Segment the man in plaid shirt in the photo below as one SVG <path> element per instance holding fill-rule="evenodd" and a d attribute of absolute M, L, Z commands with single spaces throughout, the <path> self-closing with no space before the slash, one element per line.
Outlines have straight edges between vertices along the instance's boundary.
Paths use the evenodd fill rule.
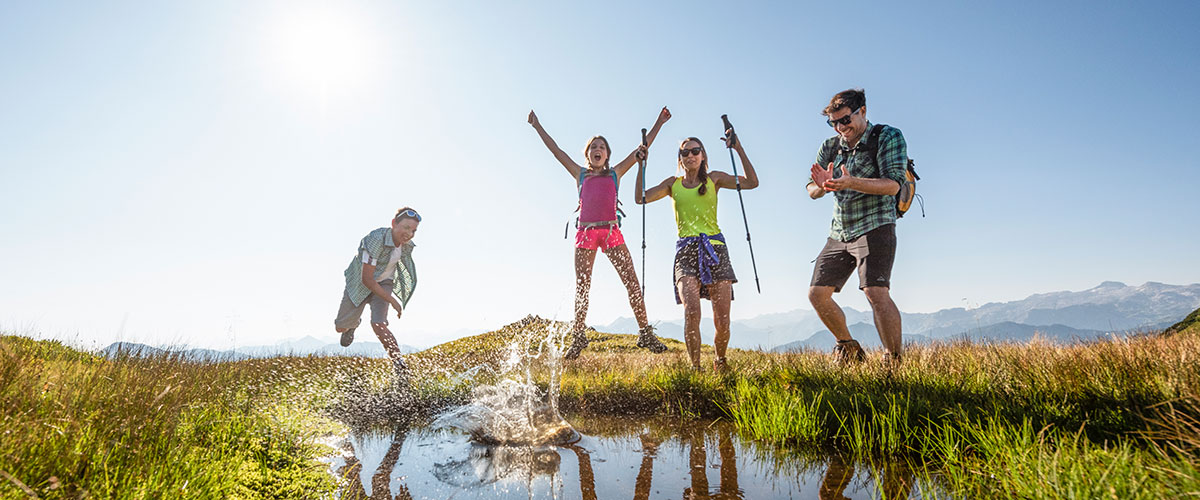
<path fill-rule="evenodd" d="M 892 363 L 899 362 L 902 347 L 900 314 L 889 293 L 891 272 L 895 254 L 896 195 L 904 182 L 907 163 L 906 143 L 900 130 L 886 125 L 873 126 L 866 118 L 865 95 L 863 89 L 851 89 L 836 94 L 822 113 L 838 134 L 826 140 L 819 150 L 806 188 L 811 198 L 819 199 L 829 192 L 835 193 L 836 202 L 829 237 L 825 246 L 817 258 L 809 290 L 809 299 L 821 320 L 838 340 L 836 352 L 841 361 L 861 361 L 866 357 L 860 345 L 851 337 L 843 311 L 831 295 L 839 291 L 857 267 L 860 286 L 870 302 L 879 335 Z"/>
<path fill-rule="evenodd" d="M 411 241 L 421 220 L 421 216 L 413 209 L 406 207 L 399 209 L 389 226 L 373 230 L 361 240 L 354 258 L 344 272 L 346 286 L 335 322 L 335 330 L 341 334 L 341 346 L 348 346 L 353 342 L 355 329 L 359 326 L 364 309 L 369 305 L 371 309 L 371 327 L 390 357 L 398 375 L 405 376 L 407 370 L 396 339 L 389 329 L 387 317 L 389 306 L 395 310 L 396 318 L 400 317 L 416 286 L 416 269 L 411 255 L 415 244 Z"/>

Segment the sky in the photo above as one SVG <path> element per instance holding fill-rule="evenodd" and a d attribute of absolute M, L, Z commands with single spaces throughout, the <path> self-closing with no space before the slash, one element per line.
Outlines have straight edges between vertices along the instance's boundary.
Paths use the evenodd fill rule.
<path fill-rule="evenodd" d="M 803 188 L 820 142 L 833 134 L 819 112 L 835 93 L 854 86 L 866 89 L 868 119 L 903 130 L 925 204 L 900 220 L 891 295 L 903 312 L 923 312 L 1014 300 L 1036 293 L 1088 289 L 1104 281 L 1200 283 L 1197 261 L 1200 167 L 1191 125 L 1200 108 L 1200 4 L 1193 2 L 861 2 L 851 9 L 833 2 L 355 2 L 218 0 L 201 2 L 4 2 L 0 11 L 0 331 L 102 347 L 115 340 L 222 348 L 267 344 L 308 335 L 330 340 L 346 269 L 361 238 L 407 204 L 424 216 L 415 239 L 419 285 L 402 318 L 390 320 L 399 342 L 422 347 L 501 326 L 530 314 L 567 321 L 574 301 L 573 242 L 562 237 L 576 203 L 575 183 L 525 122 L 531 108 L 561 147 L 581 163 L 587 138 L 602 133 L 620 156 L 633 149 L 664 104 L 674 114 L 649 152 L 649 183 L 676 175 L 675 151 L 683 137 L 700 136 L 711 154 L 710 169 L 732 171 L 721 145 L 721 114 L 729 114 L 762 185 L 741 193 L 762 292 L 758 294 L 736 192 L 720 191 L 719 218 L 737 275 L 733 319 L 806 308 L 812 261 L 826 241 L 834 199 L 809 200 Z M 669 283 L 676 230 L 669 199 L 640 208 L 633 203 L 634 171 L 623 178 L 624 233 L 641 275 L 641 233 L 646 229 L 646 302 L 651 322 L 682 320 Z M 599 326 L 631 313 L 623 287 L 607 258 L 598 255 L 588 322 Z M 861 293 L 852 286 L 834 298 L 861 311 L 869 307 Z"/>

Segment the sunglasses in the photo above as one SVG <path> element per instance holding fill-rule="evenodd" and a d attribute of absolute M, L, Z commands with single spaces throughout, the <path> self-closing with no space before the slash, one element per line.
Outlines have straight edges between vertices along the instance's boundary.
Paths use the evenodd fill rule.
<path fill-rule="evenodd" d="M 699 156 L 702 151 L 702 147 L 696 147 L 694 148 L 683 148 L 679 150 L 679 157 L 685 158 L 690 155 Z"/>
<path fill-rule="evenodd" d="M 850 124 L 853 115 L 857 113 L 862 107 L 854 109 L 851 113 L 839 119 L 834 120 L 830 119 L 827 119 L 827 124 L 832 127 L 839 125 L 845 126 Z"/>
<path fill-rule="evenodd" d="M 418 222 L 422 221 L 421 217 L 416 211 L 411 209 L 408 209 L 398 213 L 395 218 L 397 220 L 401 218 L 406 217 L 414 219 Z"/>

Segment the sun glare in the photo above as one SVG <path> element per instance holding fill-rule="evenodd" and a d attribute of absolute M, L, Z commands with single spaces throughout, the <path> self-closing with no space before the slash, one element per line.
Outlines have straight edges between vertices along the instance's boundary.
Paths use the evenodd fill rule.
<path fill-rule="evenodd" d="M 289 86 L 310 93 L 317 93 L 322 100 L 360 93 L 370 83 L 377 50 L 377 41 L 370 36 L 368 23 L 351 12 L 338 8 L 338 3 L 327 7 L 290 10 L 280 17 L 269 33 L 270 58 L 275 75 Z"/>

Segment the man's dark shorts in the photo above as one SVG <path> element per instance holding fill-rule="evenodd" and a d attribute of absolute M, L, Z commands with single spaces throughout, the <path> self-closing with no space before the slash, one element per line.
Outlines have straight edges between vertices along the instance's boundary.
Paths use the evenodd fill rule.
<path fill-rule="evenodd" d="M 838 293 L 857 266 L 861 289 L 871 286 L 890 288 L 890 277 L 894 260 L 896 247 L 895 224 L 886 224 L 870 231 L 848 242 L 842 242 L 829 238 L 825 246 L 817 258 L 810 286 L 833 286 Z"/>

